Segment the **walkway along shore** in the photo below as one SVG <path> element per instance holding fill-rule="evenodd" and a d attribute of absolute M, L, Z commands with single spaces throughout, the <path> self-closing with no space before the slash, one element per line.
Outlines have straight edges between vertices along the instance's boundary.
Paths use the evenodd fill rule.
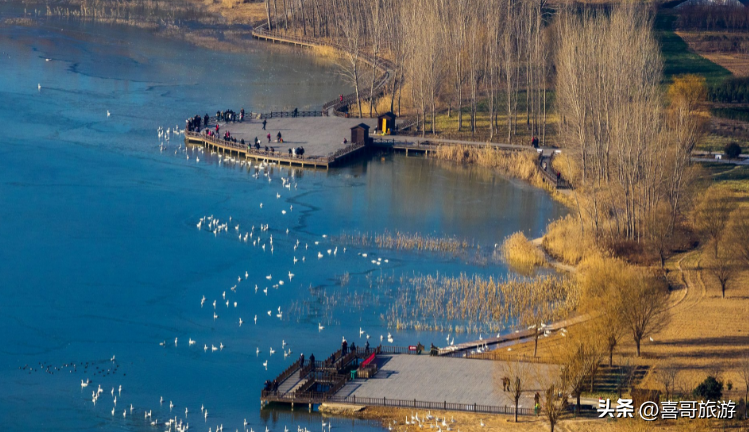
<path fill-rule="evenodd" d="M 372 67 L 376 68 L 381 72 L 381 76 L 377 78 L 372 95 L 369 88 L 360 90 L 358 99 L 356 93 L 352 93 L 326 103 L 323 106 L 323 110 L 332 115 L 344 117 L 348 117 L 348 113 L 341 110 L 358 101 L 367 101 L 374 97 L 378 97 L 384 94 L 386 86 L 394 77 L 391 63 L 385 59 L 381 58 L 375 59 L 362 55 L 361 60 Z M 344 46 L 334 43 L 327 43 L 323 44 L 313 39 L 296 37 L 269 30 L 267 22 L 253 28 L 252 33 L 253 37 L 274 43 L 281 43 L 304 47 L 331 47 L 343 53 L 349 52 Z"/>

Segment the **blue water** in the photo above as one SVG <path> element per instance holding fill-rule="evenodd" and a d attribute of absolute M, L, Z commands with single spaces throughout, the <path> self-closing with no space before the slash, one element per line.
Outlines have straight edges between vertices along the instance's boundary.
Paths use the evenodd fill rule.
<path fill-rule="evenodd" d="M 464 259 L 351 247 L 332 256 L 331 237 L 346 232 L 402 231 L 455 236 L 489 248 L 517 229 L 538 236 L 548 221 L 565 213 L 544 192 L 479 169 L 442 165 L 423 158 L 376 155 L 343 168 L 324 171 L 272 169 L 270 179 L 202 154 L 201 163 L 186 158 L 175 139 L 161 151 L 156 132 L 158 126 L 182 125 L 189 114 L 227 108 L 253 110 L 319 107 L 324 101 L 347 90 L 330 64 L 295 49 L 259 44 L 244 54 L 213 52 L 131 28 L 53 22 L 39 27 L 0 26 L 0 118 L 5 119 L 0 154 L 0 421 L 3 430 L 74 431 L 155 430 L 144 418 L 144 409 L 161 421 L 176 416 L 190 423 L 191 430 L 207 430 L 221 424 L 228 430 L 243 429 L 244 418 L 255 431 L 320 427 L 321 416 L 301 410 L 260 410 L 259 395 L 263 381 L 274 377 L 301 353 L 325 356 L 337 348 L 343 336 L 363 345 L 358 329 L 363 327 L 375 343 L 390 330 L 396 345 L 444 340 L 445 335 L 388 329 L 383 316 L 395 297 L 398 278 L 414 274 L 475 272 L 502 275 L 508 270 L 501 265 L 481 266 Z M 200 218 L 211 215 L 229 224 L 228 232 L 217 234 L 195 227 Z M 382 430 L 377 424 L 334 418 L 332 430 Z M 236 223 L 244 233 L 254 227 L 266 249 L 237 240 Z M 90 393 L 100 385 L 105 391 L 94 406 Z M 111 388 L 121 386 L 114 417 Z M 280 177 L 293 178 L 291 191 L 282 187 Z M 342 287 L 337 280 L 347 272 L 351 281 Z M 372 256 L 388 259 L 387 264 L 373 265 Z M 293 353 L 285 360 L 281 341 Z M 201 414 L 201 404 L 210 412 L 206 421 Z M 285 312 L 281 320 L 275 316 L 279 307 Z M 82 390 L 81 379 L 93 381 Z"/>

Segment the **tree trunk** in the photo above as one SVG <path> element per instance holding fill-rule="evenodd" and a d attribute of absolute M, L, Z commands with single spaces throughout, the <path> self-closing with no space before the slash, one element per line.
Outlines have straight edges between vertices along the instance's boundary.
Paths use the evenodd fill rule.
<path fill-rule="evenodd" d="M 274 18 L 274 20 L 273 21 L 277 23 L 278 19 L 277 8 L 277 0 L 273 0 Z"/>
<path fill-rule="evenodd" d="M 640 357 L 640 342 L 641 342 L 640 338 L 636 338 L 635 340 L 636 346 L 636 353 L 637 357 Z"/>
<path fill-rule="evenodd" d="M 285 31 L 288 32 L 288 10 L 286 0 L 283 0 L 284 16 L 284 21 Z"/>
<path fill-rule="evenodd" d="M 268 27 L 268 29 L 269 33 L 272 29 L 272 26 L 270 16 L 270 8 L 269 1 L 271 0 L 265 0 L 266 12 Z"/>
<path fill-rule="evenodd" d="M 301 19 L 303 27 L 303 34 L 306 38 L 307 35 L 306 28 L 306 22 L 305 11 L 304 7 L 303 0 L 299 0 L 299 5 L 301 13 Z"/>

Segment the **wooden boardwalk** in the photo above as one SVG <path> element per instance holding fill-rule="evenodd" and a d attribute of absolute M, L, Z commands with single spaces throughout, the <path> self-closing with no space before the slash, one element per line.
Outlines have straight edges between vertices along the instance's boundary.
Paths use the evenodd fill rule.
<path fill-rule="evenodd" d="M 250 149 L 248 145 L 241 145 L 241 144 L 209 137 L 203 134 L 189 132 L 185 132 L 185 141 L 189 144 L 195 144 L 204 146 L 209 150 L 253 160 L 284 165 L 327 169 L 345 159 L 353 156 L 366 147 L 363 143 L 357 143 L 349 145 L 338 150 L 331 156 L 290 156 L 282 152 L 277 151 L 273 152 L 269 151 Z"/>
<path fill-rule="evenodd" d="M 254 119 L 248 116 L 243 122 L 219 122 L 219 137 L 223 135 L 227 130 L 236 141 L 206 136 L 205 130 L 215 131 L 216 122 L 215 118 L 210 120 L 207 128 L 199 133 L 185 131 L 185 144 L 198 145 L 227 156 L 284 165 L 327 169 L 355 156 L 365 148 L 364 143 L 342 143 L 343 139 L 351 136 L 350 127 L 363 123 L 373 126 L 377 119 L 358 119 L 323 116 L 294 116 L 274 111 L 273 116 L 265 114 L 253 114 Z M 304 156 L 290 154 L 289 150 L 303 147 L 305 151 Z M 257 138 L 261 142 L 259 150 L 248 146 Z M 275 138 L 277 133 L 282 133 L 283 142 L 278 142 Z M 260 119 L 264 119 L 266 123 L 265 131 Z M 267 134 L 271 134 L 271 143 L 267 139 Z"/>
<path fill-rule="evenodd" d="M 492 359 L 492 350 L 503 344 L 526 340 L 534 337 L 535 329 L 524 329 L 505 335 L 500 335 L 473 341 L 466 342 L 439 349 L 439 356 L 465 357 Z M 589 315 L 582 315 L 545 326 L 542 330 L 551 332 L 566 331 L 566 327 L 577 324 L 589 319 Z"/>
<path fill-rule="evenodd" d="M 345 95 L 341 98 L 332 100 L 323 105 L 323 111 L 331 115 L 343 117 L 347 115 L 347 111 L 349 106 L 356 103 L 357 100 L 366 101 L 381 96 L 387 89 L 387 85 L 393 78 L 392 64 L 384 58 L 372 58 L 360 52 L 360 59 L 365 63 L 379 70 L 381 74 L 377 79 L 373 90 L 366 88 L 361 89 L 357 98 L 356 92 Z M 349 50 L 346 46 L 327 41 L 323 43 L 313 38 L 305 38 L 288 35 L 281 32 L 272 31 L 268 28 L 268 24 L 262 24 L 253 28 L 252 33 L 253 37 L 273 43 L 280 43 L 293 45 L 303 47 L 330 47 L 344 53 Z"/>

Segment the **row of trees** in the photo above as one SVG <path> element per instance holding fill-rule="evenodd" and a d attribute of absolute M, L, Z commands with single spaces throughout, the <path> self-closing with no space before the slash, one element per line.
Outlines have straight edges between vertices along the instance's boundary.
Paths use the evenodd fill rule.
<path fill-rule="evenodd" d="M 749 78 L 736 77 L 720 82 L 709 87 L 708 94 L 710 101 L 728 103 L 745 103 L 749 102 Z"/>
<path fill-rule="evenodd" d="M 663 66 L 659 47 L 652 34 L 652 19 L 647 10 L 630 5 L 619 7 L 610 14 L 560 14 L 560 45 L 557 55 L 557 109 L 564 114 L 560 127 L 560 140 L 567 149 L 564 166 L 559 167 L 576 187 L 575 200 L 581 231 L 609 244 L 629 243 L 652 245 L 659 253 L 670 242 L 683 217 L 694 177 L 689 157 L 701 131 L 699 107 L 705 96 L 704 80 L 697 77 L 686 77 L 675 80 L 668 93 L 668 106 L 660 86 Z"/>
<path fill-rule="evenodd" d="M 741 3 L 737 0 L 727 0 L 723 1 L 703 1 L 701 2 L 693 1 L 683 5 L 679 9 L 679 13 L 676 24 L 679 29 L 688 30 L 718 31 L 722 30 L 737 31 L 744 31 L 749 30 L 749 10 Z"/>
<path fill-rule="evenodd" d="M 712 187 L 704 192 L 697 202 L 693 212 L 694 225 L 707 245 L 703 251 L 703 266 L 714 278 L 721 290 L 721 296 L 725 298 L 728 287 L 739 275 L 740 271 L 749 268 L 749 209 L 739 206 L 729 191 L 721 187 Z"/>
<path fill-rule="evenodd" d="M 500 116 L 504 117 L 504 136 L 510 142 L 523 122 L 530 133 L 544 139 L 546 134 L 548 89 L 552 70 L 552 31 L 549 25 L 550 13 L 545 0 L 299 0 L 266 0 L 267 25 L 277 31 L 290 32 L 309 37 L 326 38 L 344 47 L 344 72 L 360 95 L 362 88 L 373 88 L 377 74 L 369 60 L 388 59 L 396 79 L 392 81 L 387 93 L 390 110 L 400 113 L 402 107 L 408 106 L 413 110 L 422 131 L 436 132 L 436 114 L 442 110 L 457 111 L 457 128 L 476 131 L 479 103 L 487 104 L 490 137 L 499 136 Z M 368 107 L 370 116 L 376 108 L 371 100 Z M 468 119 L 463 119 L 464 107 L 469 112 Z"/>

